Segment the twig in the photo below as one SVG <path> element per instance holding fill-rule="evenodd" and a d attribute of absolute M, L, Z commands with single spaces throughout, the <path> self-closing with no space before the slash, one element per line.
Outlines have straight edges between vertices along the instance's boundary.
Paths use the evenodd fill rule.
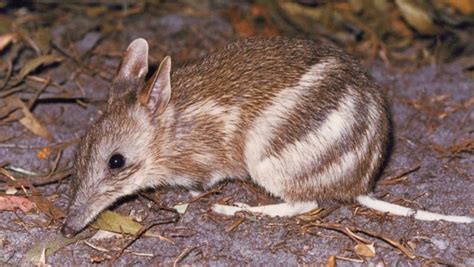
<path fill-rule="evenodd" d="M 231 224 L 225 229 L 225 232 L 228 233 L 234 230 L 241 224 L 245 221 L 245 217 L 241 217 Z"/>
<path fill-rule="evenodd" d="M 73 55 L 68 51 L 55 42 L 52 42 L 52 46 L 58 51 L 65 56 L 69 58 L 76 64 L 81 68 L 88 72 L 91 76 L 97 74 L 102 78 L 105 80 L 110 81 L 108 82 L 113 81 L 108 77 L 104 76 L 101 72 L 93 69 L 85 64 L 79 59 Z"/>
<path fill-rule="evenodd" d="M 319 220 L 322 220 L 328 216 L 340 207 L 338 206 L 330 206 L 332 207 L 324 208 L 319 208 L 315 210 L 308 213 L 303 214 L 298 216 L 297 218 L 307 222 Z"/>
<path fill-rule="evenodd" d="M 157 206 L 158 206 L 158 210 L 163 210 L 177 214 L 179 213 L 175 210 L 177 209 L 167 207 L 162 205 L 153 198 L 155 197 L 149 196 L 151 195 L 144 192 L 142 193 L 140 193 L 140 195 L 152 202 Z"/>
<path fill-rule="evenodd" d="M 312 223 L 309 225 L 322 228 L 334 230 L 341 232 L 345 234 L 349 237 L 357 242 L 356 238 L 351 232 L 359 232 L 379 239 L 385 242 L 401 251 L 404 255 L 411 259 L 415 259 L 415 255 L 408 249 L 399 243 L 381 234 L 378 234 L 374 232 L 356 227 L 349 227 L 338 224 L 328 223 Z M 368 240 L 363 239 L 367 242 Z M 346 231 L 348 230 L 351 231 L 350 232 Z"/>
<path fill-rule="evenodd" d="M 156 226 L 157 225 L 165 224 L 177 222 L 179 219 L 179 214 L 176 214 L 171 217 L 163 219 L 157 219 L 152 221 L 146 225 L 143 226 L 132 239 L 127 242 L 122 248 L 112 261 L 113 262 L 119 258 L 121 257 L 125 250 L 137 240 L 147 231 L 152 227 Z"/>
<path fill-rule="evenodd" d="M 48 77 L 48 78 L 44 83 L 42 87 L 36 92 L 35 93 L 29 100 L 27 104 L 28 109 L 31 110 L 34 105 L 36 101 L 40 95 L 49 85 L 51 81 L 51 77 Z"/>
<path fill-rule="evenodd" d="M 32 75 L 28 75 L 25 79 L 30 81 L 42 83 L 46 83 L 48 79 L 43 78 L 39 76 Z M 50 81 L 49 85 L 53 86 L 61 90 L 63 91 L 61 92 L 67 92 L 68 90 L 66 88 L 59 84 L 53 81 Z"/>
<path fill-rule="evenodd" d="M 22 90 L 23 88 L 20 86 L 16 87 L 15 87 L 5 91 L 0 92 L 0 98 L 1 98 L 5 97 Z"/>
<path fill-rule="evenodd" d="M 382 185 L 388 185 L 396 183 L 400 180 L 400 178 L 407 176 L 407 175 L 416 171 L 420 169 L 422 164 L 418 163 L 413 166 L 405 170 L 400 173 L 388 177 L 382 180 L 379 184 Z"/>
<path fill-rule="evenodd" d="M 79 138 L 74 138 L 65 141 L 53 143 L 45 145 L 39 145 L 31 146 L 33 145 L 13 144 L 0 144 L 0 148 L 8 148 L 27 149 L 41 149 L 45 147 L 54 148 L 64 148 L 79 141 Z"/>
<path fill-rule="evenodd" d="M 338 259 L 347 261 L 359 263 L 363 263 L 365 261 L 361 259 L 347 258 L 349 257 L 339 256 L 334 256 Z"/>
<path fill-rule="evenodd" d="M 6 185 L 0 185 L 0 190 L 6 190 L 7 188 L 12 186 L 17 187 L 21 187 L 21 188 L 33 186 L 42 186 L 58 182 L 68 177 L 73 173 L 73 169 L 71 168 L 67 168 L 57 172 L 49 174 L 45 176 L 39 177 L 29 177 L 29 179 L 23 178 L 13 177 L 16 179 L 13 183 L 9 183 Z M 3 168 L 0 168 L 0 172 L 2 172 Z M 34 178 L 34 180 L 30 181 L 31 178 Z"/>
<path fill-rule="evenodd" d="M 326 223 L 317 223 L 315 224 L 311 224 L 323 228 L 333 230 L 335 230 L 343 233 L 354 241 L 358 243 L 370 244 L 372 243 L 368 240 L 355 234 L 351 231 L 349 227 L 345 227 L 341 225 Z"/>
<path fill-rule="evenodd" d="M 96 246 L 92 244 L 86 240 L 84 240 L 84 243 L 88 246 L 96 250 L 103 252 L 109 252 L 111 251 L 102 247 Z"/>
<path fill-rule="evenodd" d="M 221 192 L 220 188 L 216 188 L 216 189 L 211 190 L 203 193 L 197 196 L 192 198 L 192 199 L 187 202 L 188 203 L 193 203 L 199 200 L 200 199 L 212 194 L 217 194 L 221 193 Z"/>
<path fill-rule="evenodd" d="M 194 250 L 198 248 L 200 246 L 196 246 L 194 247 L 189 247 L 182 251 L 178 256 L 173 263 L 173 267 L 175 267 L 183 260 Z"/>

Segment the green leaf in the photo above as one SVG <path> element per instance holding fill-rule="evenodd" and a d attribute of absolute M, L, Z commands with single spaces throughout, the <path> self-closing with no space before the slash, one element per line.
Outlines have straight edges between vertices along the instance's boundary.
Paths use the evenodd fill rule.
<path fill-rule="evenodd" d="M 91 224 L 91 227 L 98 229 L 116 233 L 123 234 L 135 235 L 139 232 L 143 225 L 137 222 L 133 221 L 130 217 L 119 214 L 115 212 L 109 210 L 105 210 L 96 220 L 95 222 Z M 162 236 L 147 231 L 142 235 L 152 237 L 160 237 Z"/>
<path fill-rule="evenodd" d="M 96 231 L 85 231 L 71 238 L 66 238 L 61 235 L 57 235 L 54 237 L 45 241 L 41 241 L 28 250 L 25 255 L 23 259 L 23 265 L 27 265 L 30 263 L 36 264 L 40 259 L 43 250 L 45 250 L 45 255 L 48 256 L 53 254 L 63 248 L 71 244 L 81 240 L 86 239 L 94 235 Z"/>
<path fill-rule="evenodd" d="M 129 234 L 133 235 L 137 233 L 141 228 L 143 226 L 139 223 L 134 221 L 130 218 L 108 210 L 103 212 L 91 226 L 94 228 L 117 233 Z"/>

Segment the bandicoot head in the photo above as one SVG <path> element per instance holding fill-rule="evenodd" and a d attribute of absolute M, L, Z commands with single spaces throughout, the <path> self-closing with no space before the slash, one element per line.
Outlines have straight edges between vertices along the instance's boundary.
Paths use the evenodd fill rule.
<path fill-rule="evenodd" d="M 60 232 L 67 236 L 71 236 L 79 232 L 101 212 L 120 198 L 147 187 L 160 185 L 160 178 L 164 179 L 166 170 L 156 162 L 160 161 L 160 149 L 153 148 L 160 145 L 159 125 L 166 123 L 162 116 L 170 99 L 171 92 L 170 77 L 171 59 L 166 56 L 157 71 L 149 81 L 145 84 L 145 77 L 148 70 L 148 43 L 143 39 L 137 39 L 130 44 L 125 53 L 117 75 L 112 84 L 112 88 L 105 113 L 91 128 L 81 140 L 75 159 L 75 172 L 73 184 L 74 194 L 69 206 L 68 216 Z"/>

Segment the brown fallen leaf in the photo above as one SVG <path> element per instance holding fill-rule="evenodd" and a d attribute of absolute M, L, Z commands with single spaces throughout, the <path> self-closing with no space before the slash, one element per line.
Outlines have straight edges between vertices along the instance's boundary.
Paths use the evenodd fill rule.
<path fill-rule="evenodd" d="M 330 256 L 327 261 L 325 265 L 325 267 L 336 267 L 336 257 L 334 256 Z"/>
<path fill-rule="evenodd" d="M 25 103 L 17 96 L 12 96 L 8 98 L 11 102 L 11 103 L 20 108 L 24 116 L 23 118 L 19 119 L 19 122 L 29 130 L 33 133 L 37 135 L 50 141 L 51 141 L 55 140 L 47 128 L 43 126 L 29 110 Z"/>
<path fill-rule="evenodd" d="M 374 257 L 375 255 L 375 250 L 374 243 L 370 244 L 368 244 L 358 243 L 354 248 L 355 253 L 360 256 L 365 257 Z"/>
<path fill-rule="evenodd" d="M 3 211 L 13 211 L 17 209 L 19 209 L 26 213 L 27 212 L 28 212 L 35 207 L 35 204 L 30 200 L 24 197 L 16 196 L 0 196 L 0 210 Z"/>
<path fill-rule="evenodd" d="M 474 13 L 474 1 L 470 0 L 448 0 L 449 4 L 455 8 L 457 10 L 464 15 L 469 15 L 473 13 Z"/>
<path fill-rule="evenodd" d="M 47 264 L 46 261 L 46 248 L 43 248 L 42 252 L 40 256 L 40 258 L 36 264 L 37 267 L 51 267 L 51 265 Z"/>
<path fill-rule="evenodd" d="M 226 11 L 226 15 L 232 24 L 236 32 L 242 37 L 247 37 L 254 36 L 257 34 L 257 30 L 254 25 L 250 22 L 248 18 L 246 18 L 237 8 L 233 8 L 227 12 Z"/>
<path fill-rule="evenodd" d="M 40 195 L 32 195 L 32 200 L 36 205 L 39 211 L 43 212 L 44 213 L 52 219 L 55 220 L 59 220 L 65 217 L 65 212 L 60 208 L 50 201 L 44 197 Z"/>
<path fill-rule="evenodd" d="M 9 44 L 17 39 L 17 34 L 15 33 L 8 33 L 0 36 L 0 52 L 6 48 Z"/>
<path fill-rule="evenodd" d="M 36 31 L 33 36 L 33 39 L 36 44 L 43 54 L 45 54 L 49 52 L 51 48 L 52 34 L 50 29 L 46 27 L 45 28 L 41 28 Z"/>
<path fill-rule="evenodd" d="M 60 62 L 64 59 L 63 58 L 55 55 L 42 55 L 35 58 L 27 62 L 21 69 L 19 75 L 19 80 L 21 80 L 39 67 L 43 65 L 49 65 L 53 63 Z"/>
<path fill-rule="evenodd" d="M 45 147 L 43 148 L 37 152 L 37 157 L 40 159 L 44 160 L 46 159 L 51 155 L 52 151 L 49 147 Z"/>
<path fill-rule="evenodd" d="M 428 11 L 428 6 L 422 6 L 422 1 L 404 0 L 396 0 L 395 2 L 400 12 L 409 25 L 416 29 L 419 33 L 427 35 L 434 35 L 439 33 L 441 29 L 436 25 L 434 24 L 433 19 Z"/>

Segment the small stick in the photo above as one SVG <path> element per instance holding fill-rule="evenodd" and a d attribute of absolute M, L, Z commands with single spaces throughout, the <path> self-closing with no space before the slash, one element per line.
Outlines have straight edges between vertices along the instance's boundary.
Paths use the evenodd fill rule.
<path fill-rule="evenodd" d="M 141 193 L 140 195 L 152 202 L 156 205 L 157 205 L 159 210 L 163 210 L 177 214 L 179 213 L 176 210 L 176 209 L 163 206 L 154 199 L 155 198 L 146 193 Z"/>
<path fill-rule="evenodd" d="M 354 241 L 358 243 L 370 244 L 371 243 L 370 241 L 359 236 L 355 234 L 351 231 L 349 227 L 345 227 L 341 225 L 325 223 L 314 223 L 311 225 L 315 225 L 322 228 L 334 230 L 338 231 L 343 233 Z"/>
<path fill-rule="evenodd" d="M 48 78 L 44 83 L 42 87 L 36 92 L 35 93 L 30 99 L 27 104 L 28 109 L 31 110 L 36 101 L 40 95 L 49 85 L 51 81 L 51 77 L 48 77 Z"/>
<path fill-rule="evenodd" d="M 137 240 L 147 231 L 152 227 L 163 224 L 174 223 L 178 221 L 179 220 L 179 216 L 180 215 L 176 214 L 168 218 L 162 219 L 157 219 L 152 221 L 146 225 L 143 226 L 132 239 L 128 241 L 114 258 L 112 262 L 114 262 L 123 255 L 124 251 Z"/>
<path fill-rule="evenodd" d="M 182 252 L 178 256 L 173 263 L 173 267 L 176 267 L 180 261 L 181 262 L 185 258 L 194 250 L 198 248 L 198 246 L 194 247 L 189 247 L 187 248 Z"/>
<path fill-rule="evenodd" d="M 14 185 L 2 185 L 0 186 L 0 190 L 6 190 L 7 188 L 12 186 L 24 188 L 26 185 L 26 187 L 35 186 L 42 186 L 58 182 L 70 176 L 73 172 L 72 168 L 70 167 L 50 174 L 46 176 L 36 177 L 29 177 L 36 179 L 33 181 L 28 180 L 30 179 L 19 179 L 17 178 L 13 184 Z M 2 172 L 3 168 L 0 168 L 0 172 Z"/>
<path fill-rule="evenodd" d="M 311 223 L 310 225 L 323 228 L 335 230 L 343 233 L 347 235 L 352 239 L 354 240 L 356 238 L 350 234 L 349 234 L 347 230 L 350 230 L 350 232 L 360 232 L 365 234 L 379 239 L 398 249 L 399 250 L 409 258 L 414 260 L 415 256 L 410 250 L 409 250 L 398 242 L 395 241 L 383 235 L 363 229 L 355 227 L 347 227 L 339 224 L 319 223 Z"/>
<path fill-rule="evenodd" d="M 240 218 L 227 227 L 225 230 L 226 233 L 232 232 L 234 230 L 241 224 L 245 221 L 245 217 L 242 217 Z"/>
<path fill-rule="evenodd" d="M 2 98 L 10 95 L 19 91 L 23 90 L 24 89 L 20 86 L 19 86 L 8 90 L 0 92 L 0 98 Z"/>
<path fill-rule="evenodd" d="M 364 261 L 365 260 L 350 258 L 342 256 L 334 256 L 338 259 L 348 261 L 359 263 L 363 263 Z"/>
<path fill-rule="evenodd" d="M 96 246 L 92 244 L 86 240 L 84 240 L 84 243 L 90 247 L 96 250 L 103 252 L 110 252 L 110 250 L 104 248 L 99 246 Z"/>
<path fill-rule="evenodd" d="M 396 181 L 396 180 L 401 178 L 420 169 L 421 168 L 421 164 L 417 164 L 405 170 L 398 174 L 391 176 L 388 177 L 382 180 L 379 184 L 382 185 L 388 185 L 398 181 Z"/>
<path fill-rule="evenodd" d="M 216 189 L 211 190 L 203 193 L 197 196 L 192 198 L 192 199 L 187 202 L 189 203 L 193 203 L 199 200 L 200 199 L 212 194 L 217 194 L 221 193 L 221 192 L 220 188 L 216 188 Z"/>
<path fill-rule="evenodd" d="M 32 75 L 30 75 L 26 77 L 26 80 L 30 80 L 30 81 L 42 83 L 44 84 L 47 80 L 48 79 L 41 78 L 43 77 Z M 50 81 L 49 85 L 51 85 L 57 88 L 62 90 L 62 92 L 67 92 L 68 90 L 66 88 L 59 84 L 53 81 Z"/>
<path fill-rule="evenodd" d="M 46 145 L 38 145 L 32 146 L 32 145 L 12 144 L 0 144 L 0 148 L 9 148 L 28 149 L 41 149 L 45 147 L 53 148 L 57 148 L 66 147 L 79 141 L 79 138 L 74 138 L 72 139 L 60 142 L 53 143 Z"/>

